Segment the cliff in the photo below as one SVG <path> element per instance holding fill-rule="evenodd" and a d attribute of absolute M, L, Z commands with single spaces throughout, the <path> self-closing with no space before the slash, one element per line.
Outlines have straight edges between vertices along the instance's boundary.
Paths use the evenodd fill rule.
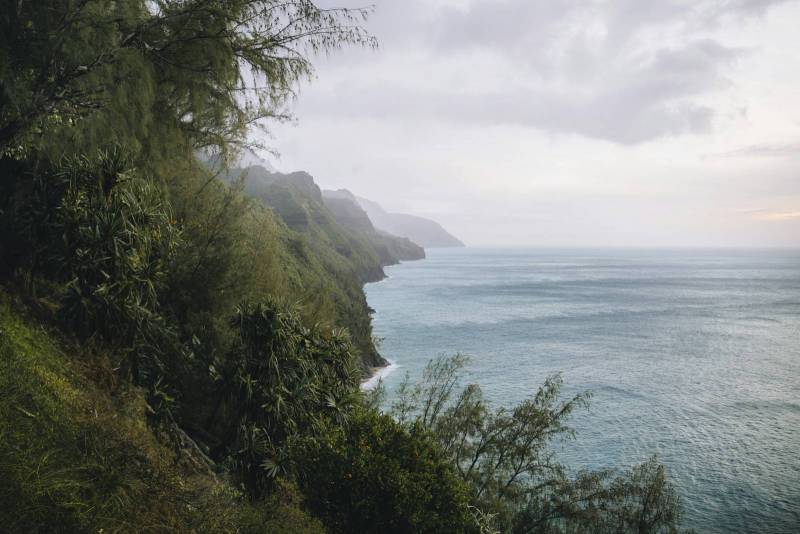
<path fill-rule="evenodd" d="M 422 259 L 426 256 L 423 247 L 404 237 L 399 237 L 388 232 L 376 229 L 367 214 L 350 192 L 346 190 L 330 191 L 326 190 L 322 192 L 325 204 L 340 224 L 354 233 L 364 236 L 370 242 L 381 258 L 383 265 L 395 264 L 399 261 L 406 261 Z"/>
<path fill-rule="evenodd" d="M 380 280 L 385 277 L 383 267 L 403 261 L 424 258 L 424 250 L 407 239 L 386 234 L 375 229 L 363 209 L 348 198 L 332 197 L 322 192 L 311 175 L 305 172 L 281 173 L 271 171 L 261 166 L 254 166 L 244 169 L 234 169 L 226 178 L 230 183 L 239 184 L 245 194 L 257 200 L 274 212 L 286 227 L 286 269 L 296 272 L 294 293 L 305 295 L 308 303 L 315 308 L 325 310 L 320 316 L 335 316 L 335 326 L 347 328 L 366 368 L 384 365 L 385 361 L 378 353 L 373 343 L 370 312 L 363 290 L 363 284 Z"/>
<path fill-rule="evenodd" d="M 360 197 L 356 197 L 357 202 L 365 211 L 376 228 L 391 234 L 407 238 L 425 248 L 454 247 L 464 247 L 464 243 L 445 230 L 440 224 L 432 220 L 412 215 L 386 212 L 378 203 Z"/>

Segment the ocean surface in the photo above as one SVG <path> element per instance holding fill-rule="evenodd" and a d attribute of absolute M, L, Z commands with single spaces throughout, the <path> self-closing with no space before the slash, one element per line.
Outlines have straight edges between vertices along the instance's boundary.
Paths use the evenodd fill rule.
<path fill-rule="evenodd" d="M 562 372 L 565 396 L 589 389 L 593 394 L 590 410 L 577 412 L 572 421 L 578 437 L 559 448 L 559 458 L 571 468 L 630 467 L 657 452 L 684 499 L 685 525 L 700 532 L 800 533 L 800 251 L 754 250 L 468 249 L 429 249 L 428 259 L 387 268 L 388 279 L 366 287 L 382 354 L 395 363 L 384 375 L 389 402 L 406 372 L 417 378 L 429 358 L 459 352 L 470 356 L 466 379 L 479 384 L 493 403 L 510 405 L 534 393 L 547 375 Z"/>

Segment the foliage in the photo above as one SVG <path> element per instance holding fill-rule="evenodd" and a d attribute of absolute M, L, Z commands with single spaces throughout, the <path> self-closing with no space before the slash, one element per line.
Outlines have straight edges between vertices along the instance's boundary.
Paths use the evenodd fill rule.
<path fill-rule="evenodd" d="M 145 417 L 146 408 L 139 390 L 123 387 L 112 396 L 90 376 L 99 366 L 83 348 L 59 341 L 57 336 L 33 325 L 35 321 L 24 316 L 0 287 L 0 397 L 0 521 L 4 532 L 259 532 L 268 533 L 323 532 L 318 523 L 302 511 L 296 489 L 284 483 L 279 494 L 263 504 L 253 503 L 208 472 L 194 468 L 184 452 L 177 451 L 155 436 Z M 62 351 L 61 346 L 81 357 L 75 358 Z"/>
<path fill-rule="evenodd" d="M 236 305 L 247 299 L 257 300 L 272 295 L 288 296 L 287 266 L 282 255 L 281 228 L 268 211 L 255 206 L 234 187 L 227 187 L 205 168 L 197 164 L 189 164 L 170 182 L 169 195 L 184 244 L 176 252 L 165 287 L 160 296 L 161 305 L 168 310 L 185 343 L 193 342 L 195 352 L 206 367 L 229 352 L 235 337 L 230 330 L 229 318 Z"/>
<path fill-rule="evenodd" d="M 204 0 L 169 0 L 116 2 L 112 0 L 60 0 L 48 2 L 45 10 L 40 3 L 4 0 L 0 31 L 0 152 L 25 152 L 25 146 L 43 135 L 50 136 L 66 127 L 85 141 L 117 142 L 157 152 L 166 140 L 168 146 L 179 141 L 192 148 L 212 147 L 225 153 L 234 144 L 242 143 L 249 127 L 288 117 L 284 106 L 294 94 L 298 83 L 312 75 L 311 55 L 352 44 L 374 46 L 374 40 L 357 24 L 368 15 L 368 10 L 322 9 L 309 0 L 230 0 L 225 2 Z M 80 123 L 83 131 L 71 130 Z"/>
<path fill-rule="evenodd" d="M 667 480 L 664 466 L 660 465 L 654 456 L 644 463 L 614 477 L 611 471 L 581 472 L 572 480 L 563 479 L 551 485 L 538 494 L 529 495 L 525 504 L 514 519 L 512 531 L 516 533 L 561 532 L 595 532 L 599 534 L 629 532 L 644 534 L 676 534 L 684 531 L 678 528 L 681 517 L 680 500 L 673 486 Z"/>
<path fill-rule="evenodd" d="M 315 435 L 329 422 L 339 426 L 346 422 L 352 404 L 356 399 L 359 375 L 348 338 L 343 332 L 304 327 L 297 312 L 273 300 L 253 305 L 244 304 L 238 308 L 232 322 L 239 335 L 239 343 L 219 372 L 220 395 L 218 406 L 208 426 L 213 428 L 218 417 L 222 420 L 220 437 L 237 471 L 250 491 L 257 495 L 268 488 L 274 477 L 290 472 L 288 448 L 292 439 L 306 435 Z"/>
<path fill-rule="evenodd" d="M 328 434 L 324 439 L 306 440 L 300 449 L 305 466 L 301 482 L 311 510 L 320 516 L 329 530 L 334 533 L 367 532 L 402 533 L 411 532 L 429 533 L 478 532 L 477 525 L 467 506 L 467 488 L 459 479 L 433 439 L 425 432 L 410 432 L 390 417 L 370 410 L 361 410 L 355 415 L 346 429 L 339 429 Z"/>
<path fill-rule="evenodd" d="M 159 188 L 151 181 L 139 176 L 119 149 L 100 153 L 94 158 L 82 157 L 66 158 L 45 172 L 36 173 L 30 182 L 23 181 L 12 223 L 14 231 L 25 246 L 19 254 L 22 268 L 32 277 L 41 277 L 59 284 L 51 296 L 57 300 L 59 317 L 68 328 L 83 340 L 98 337 L 119 351 L 128 353 L 127 369 L 136 384 L 148 379 L 153 382 L 160 371 L 159 356 L 171 338 L 171 331 L 159 311 L 158 298 L 173 256 L 181 244 L 180 232 L 174 223 L 169 205 Z"/>
<path fill-rule="evenodd" d="M 610 471 L 586 472 L 573 479 L 556 459 L 550 445 L 572 437 L 574 433 L 567 425 L 567 419 L 576 408 L 588 406 L 588 394 L 579 394 L 568 400 L 560 400 L 561 378 L 557 375 L 547 378 L 536 394 L 512 408 L 490 406 L 477 385 L 469 385 L 456 395 L 456 390 L 466 358 L 458 356 L 441 357 L 429 362 L 421 382 L 415 385 L 404 382 L 392 407 L 392 413 L 411 429 L 423 428 L 431 432 L 461 478 L 470 485 L 472 504 L 482 519 L 490 518 L 500 530 L 524 533 L 543 532 L 630 532 L 645 533 L 676 532 L 681 514 L 680 503 L 673 487 L 666 479 L 664 468 L 653 459 L 612 480 Z"/>
<path fill-rule="evenodd" d="M 296 485 L 281 479 L 276 482 L 276 489 L 270 496 L 261 501 L 255 501 L 249 506 L 241 507 L 242 512 L 238 517 L 240 521 L 237 532 L 243 534 L 324 534 L 326 530 L 321 522 L 307 513 L 302 507 L 303 503 L 303 497 Z"/>

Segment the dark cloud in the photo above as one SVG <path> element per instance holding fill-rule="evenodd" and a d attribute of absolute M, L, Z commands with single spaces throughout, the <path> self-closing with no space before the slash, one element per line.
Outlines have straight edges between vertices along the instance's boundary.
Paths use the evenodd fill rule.
<path fill-rule="evenodd" d="M 582 135 L 624 144 L 634 144 L 667 135 L 706 131 L 710 127 L 713 111 L 709 107 L 693 103 L 691 98 L 728 83 L 718 71 L 721 65 L 735 57 L 737 52 L 711 41 L 704 40 L 690 43 L 678 49 L 663 49 L 634 68 L 618 70 L 600 82 L 592 82 L 589 91 L 585 86 L 539 87 L 509 87 L 494 91 L 470 91 L 454 86 L 434 89 L 405 86 L 387 86 L 379 81 L 364 80 L 353 87 L 333 87 L 329 92 L 311 94 L 303 103 L 303 110 L 317 114 L 388 118 L 397 117 L 492 125 L 507 124 L 529 126 L 553 133 Z"/>
<path fill-rule="evenodd" d="M 475 1 L 457 7 L 427 0 L 379 1 L 370 28 L 382 42 L 383 53 L 358 56 L 360 63 L 332 63 L 331 68 L 348 68 L 346 81 L 311 94 L 301 107 L 316 114 L 420 118 L 479 124 L 505 124 L 522 125 L 557 134 L 576 134 L 623 144 L 635 144 L 666 136 L 708 131 L 716 111 L 702 102 L 702 97 L 727 86 L 726 69 L 748 51 L 729 47 L 714 39 L 710 32 L 725 19 L 755 17 L 788 0 L 617 0 L 599 3 L 571 0 L 533 1 L 529 0 Z M 395 61 L 409 50 L 427 59 L 416 63 Z M 439 76 L 437 66 L 460 67 L 456 76 Z M 492 62 L 509 65 L 503 75 L 491 70 Z M 669 34 L 672 40 L 664 42 L 663 35 Z"/>
<path fill-rule="evenodd" d="M 580 39 L 585 32 L 601 27 L 605 29 L 606 40 L 603 46 L 607 48 L 617 48 L 626 44 L 643 32 L 653 28 L 672 25 L 695 31 L 709 29 L 730 18 L 762 16 L 771 8 L 794 0 L 612 0 L 604 2 L 587 2 L 583 0 L 556 0 L 542 1 L 520 0 L 475 0 L 464 8 L 444 7 L 434 10 L 435 15 L 427 17 L 423 38 L 449 50 L 485 47 L 498 47 L 505 52 L 516 46 L 538 44 L 545 50 L 565 40 Z M 394 18 L 403 7 L 419 10 L 423 7 L 419 0 L 399 3 L 392 1 Z M 378 3 L 379 16 L 387 3 Z"/>

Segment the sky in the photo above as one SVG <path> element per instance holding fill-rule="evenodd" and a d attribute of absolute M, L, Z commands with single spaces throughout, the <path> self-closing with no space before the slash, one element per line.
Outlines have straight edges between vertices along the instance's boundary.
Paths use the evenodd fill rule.
<path fill-rule="evenodd" d="M 350 48 L 315 59 L 316 79 L 303 85 L 293 106 L 294 122 L 272 127 L 268 143 L 280 156 L 271 162 L 281 171 L 307 170 L 324 189 L 345 188 L 382 204 L 388 210 L 433 218 L 470 246 L 577 246 L 800 247 L 800 0 L 378 0 L 366 27 L 381 43 L 376 50 Z M 356 7 L 364 2 L 325 0 L 317 5 Z"/>

